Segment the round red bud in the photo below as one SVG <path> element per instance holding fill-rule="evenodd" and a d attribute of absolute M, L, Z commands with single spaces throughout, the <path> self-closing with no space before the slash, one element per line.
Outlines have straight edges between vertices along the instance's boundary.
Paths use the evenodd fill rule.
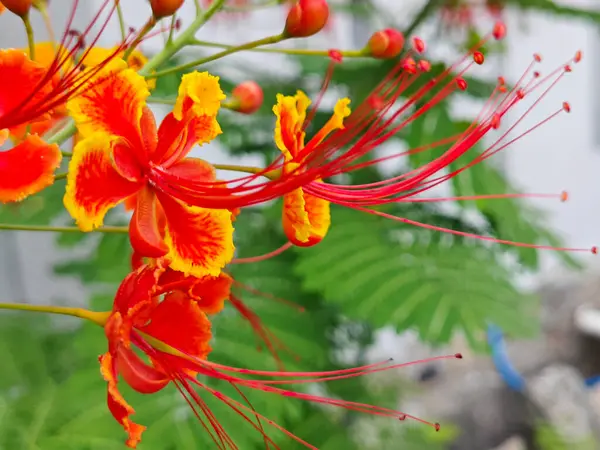
<path fill-rule="evenodd" d="M 152 11 L 155 18 L 158 19 L 170 16 L 174 14 L 183 4 L 185 0 L 149 0 Z"/>
<path fill-rule="evenodd" d="M 287 16 L 284 32 L 288 37 L 298 38 L 311 36 L 317 33 L 323 29 L 327 22 L 329 17 L 329 7 L 326 0 L 298 0 L 290 9 Z"/>
<path fill-rule="evenodd" d="M 26 16 L 29 12 L 32 6 L 33 0 L 1 0 L 1 3 L 9 10 L 15 14 L 22 17 Z"/>
<path fill-rule="evenodd" d="M 386 29 L 375 32 L 368 41 L 367 48 L 368 50 L 373 57 L 381 59 L 389 59 L 398 56 L 402 50 L 404 45 L 404 37 L 402 33 L 394 29 Z"/>
<path fill-rule="evenodd" d="M 232 92 L 232 96 L 236 101 L 236 105 L 233 109 L 241 113 L 247 114 L 251 114 L 257 111 L 262 105 L 264 96 L 262 88 L 254 81 L 245 81 L 234 88 Z"/>

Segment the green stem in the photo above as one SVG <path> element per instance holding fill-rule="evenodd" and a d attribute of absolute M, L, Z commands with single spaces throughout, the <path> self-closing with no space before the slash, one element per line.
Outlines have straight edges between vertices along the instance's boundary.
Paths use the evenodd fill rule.
<path fill-rule="evenodd" d="M 248 50 L 264 45 L 271 45 L 283 41 L 288 37 L 283 34 L 278 34 L 253 41 L 237 46 L 230 47 L 223 51 L 207 57 L 161 71 L 148 75 L 147 78 L 155 78 L 184 70 L 216 60 L 237 52 Z"/>
<path fill-rule="evenodd" d="M 119 23 L 120 31 L 123 42 L 125 41 L 127 36 L 125 22 L 122 10 L 120 3 L 120 0 L 115 0 L 116 2 L 116 8 L 118 21 Z"/>
<path fill-rule="evenodd" d="M 30 21 L 29 14 L 26 14 L 22 19 L 27 35 L 28 45 L 30 55 L 29 56 L 31 60 L 35 60 L 35 43 L 34 32 Z"/>
<path fill-rule="evenodd" d="M 426 18 L 439 6 L 440 0 L 428 0 L 419 12 L 415 16 L 412 21 L 407 27 L 404 31 L 404 36 L 408 37 L 412 35 L 413 33 Z"/>
<path fill-rule="evenodd" d="M 263 176 L 272 180 L 278 179 L 280 175 L 280 170 L 272 170 L 265 173 L 263 168 L 248 166 L 235 165 L 219 164 L 213 164 L 213 168 L 214 167 L 219 170 L 233 171 L 238 172 L 256 174 L 260 174 Z"/>
<path fill-rule="evenodd" d="M 87 310 L 83 308 L 64 307 L 56 306 L 33 305 L 29 304 L 0 303 L 0 309 L 9 310 L 13 310 L 44 313 L 67 316 L 77 317 L 94 323 L 100 326 L 104 326 L 111 312 L 96 312 Z"/>
<path fill-rule="evenodd" d="M 70 158 L 74 155 L 73 154 L 72 152 L 65 151 L 61 151 L 61 155 L 66 158 Z"/>
<path fill-rule="evenodd" d="M 304 56 L 316 56 L 329 57 L 329 50 L 292 49 L 270 48 L 252 48 L 244 50 L 255 52 L 280 54 Z M 215 48 L 228 49 L 235 48 L 230 45 L 207 41 L 193 40 L 192 45 Z M 362 50 L 346 50 L 340 52 L 342 56 L 351 58 L 358 57 L 369 57 L 369 55 Z"/>
<path fill-rule="evenodd" d="M 0 223 L 0 230 L 26 231 L 37 232 L 76 232 L 74 233 L 82 232 L 78 227 L 72 226 L 51 226 L 12 224 L 6 224 Z M 109 226 L 105 226 L 92 230 L 95 232 L 117 234 L 124 233 L 128 233 L 128 227 Z"/>
<path fill-rule="evenodd" d="M 226 0 L 215 0 L 207 10 L 196 18 L 185 31 L 184 31 L 160 52 L 151 59 L 139 72 L 142 75 L 147 77 L 151 72 L 164 63 L 171 57 L 185 46 L 189 44 L 194 37 L 195 33 L 222 7 Z"/>
<path fill-rule="evenodd" d="M 68 175 L 68 173 L 59 173 L 54 176 L 54 181 L 66 179 Z"/>
<path fill-rule="evenodd" d="M 125 52 L 122 59 L 127 61 L 131 54 L 142 40 L 147 33 L 151 31 L 156 24 L 156 20 L 153 15 L 144 25 L 138 35 L 133 42 Z"/>
<path fill-rule="evenodd" d="M 173 40 L 173 33 L 174 33 L 177 20 L 177 18 L 175 14 L 174 14 L 171 19 L 170 23 L 170 27 L 168 36 L 167 41 L 167 45 L 169 45 Z"/>

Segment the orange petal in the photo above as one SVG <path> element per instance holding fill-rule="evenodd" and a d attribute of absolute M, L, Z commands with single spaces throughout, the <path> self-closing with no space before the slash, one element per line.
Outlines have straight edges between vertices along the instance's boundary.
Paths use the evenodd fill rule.
<path fill-rule="evenodd" d="M 303 192 L 302 187 L 284 195 L 284 203 L 282 217 L 284 231 L 290 242 L 297 246 L 306 247 L 314 245 L 321 241 L 326 235 L 330 225 L 330 203 L 327 201 Z"/>
<path fill-rule="evenodd" d="M 208 314 L 215 314 L 219 312 L 223 309 L 225 301 L 230 298 L 231 288 L 233 281 L 231 277 L 225 273 L 221 273 L 218 277 L 206 277 L 199 280 L 190 290 L 190 294 L 197 302 L 202 311 Z"/>
<path fill-rule="evenodd" d="M 169 253 L 166 258 L 170 261 L 171 268 L 196 277 L 211 276 L 218 276 L 222 268 L 232 260 L 234 252 L 233 237 L 233 227 L 231 219 L 231 212 L 227 210 L 215 210 L 187 205 L 162 193 L 156 192 L 164 211 L 167 224 L 165 232 L 165 242 L 169 248 Z"/>
<path fill-rule="evenodd" d="M 130 416 L 134 414 L 135 410 L 127 403 L 119 391 L 117 385 L 117 379 L 116 368 L 111 353 L 106 353 L 100 357 L 101 372 L 108 385 L 108 392 L 107 401 L 108 407 L 114 417 L 122 426 L 129 436 L 126 442 L 127 447 L 132 448 L 136 448 L 137 444 L 141 442 L 141 435 L 146 427 L 135 423 L 131 421 Z"/>
<path fill-rule="evenodd" d="M 140 123 L 145 105 L 145 100 L 150 95 L 144 78 L 132 70 L 126 68 L 125 62 L 121 60 L 115 60 L 102 70 L 90 81 L 90 85 L 77 96 L 70 100 L 67 105 L 70 114 L 73 118 L 82 137 L 87 137 L 96 132 L 101 132 L 125 138 L 133 149 L 138 152 L 138 161 L 144 162 L 147 158 L 143 151 L 143 139 L 141 135 Z"/>
<path fill-rule="evenodd" d="M 59 147 L 55 144 L 49 145 L 37 136 L 31 134 L 24 141 L 8 151 L 0 151 L 0 203 L 20 201 L 27 197 L 40 191 L 54 182 L 54 171 L 59 167 L 62 157 Z"/>
<path fill-rule="evenodd" d="M 154 309 L 148 325 L 140 327 L 139 330 L 188 355 L 205 359 L 211 350 L 209 343 L 212 336 L 211 331 L 211 324 L 206 315 L 200 308 L 197 303 L 193 301 L 183 292 L 176 292 L 166 295 L 164 300 Z"/>
<path fill-rule="evenodd" d="M 158 142 L 156 150 L 151 159 L 157 164 L 168 167 L 186 157 L 196 144 L 202 145 L 211 141 L 217 136 L 222 133 L 222 131 L 215 117 L 209 116 L 187 117 L 181 120 L 176 119 L 173 113 L 169 113 L 163 120 L 158 131 Z"/>
<path fill-rule="evenodd" d="M 168 254 L 168 249 L 162 237 L 162 232 L 165 227 L 160 228 L 160 220 L 157 209 L 159 207 L 155 194 L 147 187 L 145 187 L 137 193 L 137 204 L 130 222 L 129 233 L 130 241 L 135 252 L 143 256 L 151 258 L 157 258 Z"/>
<path fill-rule="evenodd" d="M 24 123 L 47 118 L 45 113 L 36 113 L 36 106 L 50 95 L 56 79 L 46 76 L 47 68 L 41 64 L 30 60 L 23 51 L 14 49 L 0 50 L 0 71 L 2 78 L 0 85 L 0 129 L 16 127 Z"/>
<path fill-rule="evenodd" d="M 66 193 L 64 197 L 64 205 L 82 231 L 90 231 L 102 225 L 104 217 L 108 210 L 135 193 L 143 186 L 139 183 L 131 182 L 121 176 L 111 163 L 111 153 L 118 140 L 104 133 L 97 133 L 79 142 L 76 146 L 69 165 Z"/>

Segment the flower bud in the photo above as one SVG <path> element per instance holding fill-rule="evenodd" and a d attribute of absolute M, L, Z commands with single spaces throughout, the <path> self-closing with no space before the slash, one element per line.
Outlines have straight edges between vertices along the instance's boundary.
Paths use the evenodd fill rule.
<path fill-rule="evenodd" d="M 1 3 L 9 10 L 15 14 L 22 17 L 26 16 L 31 8 L 33 0 L 1 0 Z"/>
<path fill-rule="evenodd" d="M 153 14 L 156 19 L 160 19 L 169 16 L 173 15 L 183 4 L 184 0 L 149 0 L 152 10 Z"/>
<path fill-rule="evenodd" d="M 261 106 L 263 102 L 263 90 L 255 81 L 245 81 L 234 88 L 232 92 L 232 96 L 234 99 L 234 110 L 244 114 L 251 114 L 257 111 Z"/>
<path fill-rule="evenodd" d="M 329 17 L 329 8 L 326 0 L 298 0 L 290 9 L 287 16 L 284 33 L 289 37 L 295 38 L 312 36 L 325 27 Z"/>
<path fill-rule="evenodd" d="M 372 35 L 367 44 L 366 50 L 368 51 L 371 56 L 381 59 L 386 59 L 393 58 L 399 55 L 403 48 L 404 44 L 404 37 L 402 33 L 394 29 L 385 29 L 376 32 Z"/>

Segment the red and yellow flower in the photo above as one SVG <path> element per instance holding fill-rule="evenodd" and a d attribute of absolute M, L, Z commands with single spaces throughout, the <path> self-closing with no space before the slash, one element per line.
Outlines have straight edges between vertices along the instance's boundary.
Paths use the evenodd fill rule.
<path fill-rule="evenodd" d="M 275 143 L 284 155 L 283 176 L 289 176 L 300 170 L 301 166 L 312 156 L 312 152 L 332 131 L 345 128 L 342 121 L 351 114 L 349 106 L 350 100 L 345 98 L 338 101 L 334 109 L 333 115 L 323 128 L 305 145 L 305 137 L 304 124 L 310 100 L 303 92 L 299 91 L 295 96 L 284 96 L 279 94 L 273 110 L 277 118 L 275 130 Z M 316 197 L 305 192 L 302 186 L 284 195 L 283 218 L 283 225 L 286 235 L 291 242 L 299 246 L 311 246 L 321 241 L 328 231 L 330 224 L 330 205 L 328 201 Z M 317 178 L 316 182 L 322 181 Z"/>
<path fill-rule="evenodd" d="M 288 398 L 294 398 L 402 420 L 409 417 L 437 428 L 440 426 L 391 409 L 286 390 L 285 385 L 298 383 L 319 382 L 348 378 L 400 367 L 405 365 L 389 365 L 385 362 L 349 369 L 327 372 L 271 372 L 226 366 L 207 360 L 211 347 L 211 325 L 208 315 L 221 311 L 224 301 L 230 296 L 231 278 L 225 275 L 197 279 L 166 268 L 162 258 L 141 266 L 126 277 L 117 291 L 112 310 L 108 313 L 93 313 L 97 323 L 103 323 L 109 350 L 100 357 L 101 372 L 108 386 L 107 404 L 114 418 L 122 425 L 128 436 L 126 441 L 127 447 L 136 448 L 146 427 L 132 421 L 131 416 L 136 412 L 119 391 L 119 377 L 136 391 L 145 394 L 157 393 L 171 383 L 175 384 L 199 419 L 203 416 L 208 419 L 205 428 L 216 443 L 223 443 L 222 448 L 238 448 L 227 432 L 202 398 L 201 393 L 214 397 L 244 418 L 263 420 L 308 448 L 314 447 L 260 414 L 257 410 L 218 391 L 205 382 L 197 379 L 197 375 L 202 375 L 204 379 L 224 380 L 236 389 L 243 387 Z M 262 426 L 255 427 L 270 444 L 277 448 Z M 461 358 L 459 354 L 432 359 Z M 139 356 L 135 349 L 141 350 L 143 356 Z"/>
<path fill-rule="evenodd" d="M 68 108 L 83 139 L 77 145 L 70 163 L 64 204 L 82 231 L 90 231 L 100 226 L 108 210 L 129 198 L 136 196 L 136 204 L 130 226 L 131 245 L 141 255 L 153 258 L 167 256 L 172 268 L 194 276 L 218 275 L 234 254 L 232 216 L 229 210 L 216 210 L 190 206 L 166 193 L 163 187 L 163 176 L 190 179 L 210 185 L 217 182 L 214 167 L 200 159 L 187 157 L 194 145 L 208 143 L 222 132 L 215 117 L 225 96 L 219 86 L 218 78 L 205 72 L 186 74 L 182 79 L 177 100 L 173 112 L 167 115 L 158 129 L 152 113 L 145 102 L 149 92 L 146 81 L 121 60 L 116 60 L 99 75 L 92 87 L 68 103 Z"/>
<path fill-rule="evenodd" d="M 25 118 L 34 125 L 45 120 L 49 117 L 46 110 L 37 114 L 27 114 L 27 111 L 35 110 L 36 105 L 52 94 L 56 84 L 56 78 L 51 76 L 43 65 L 31 60 L 20 50 L 0 50 L 0 70 L 2 81 L 0 85 L 0 145 L 4 144 L 10 132 L 22 125 Z M 61 163 L 61 153 L 58 146 L 46 144 L 36 134 L 29 134 L 21 143 L 6 151 L 0 151 L 0 203 L 20 201 L 52 184 L 54 180 L 54 173 Z"/>
<path fill-rule="evenodd" d="M 211 324 L 207 316 L 220 311 L 229 293 L 230 282 L 227 276 L 201 279 L 185 278 L 181 273 L 168 270 L 159 263 L 151 266 L 145 265 L 125 278 L 117 292 L 112 311 L 104 327 L 108 343 L 108 351 L 100 357 L 101 372 L 108 385 L 107 403 L 110 411 L 128 434 L 126 445 L 135 449 L 145 428 L 129 419 L 135 412 L 118 390 L 118 375 L 137 392 L 148 394 L 160 391 L 179 376 L 193 377 L 196 373 L 187 367 L 182 360 L 167 354 L 150 356 L 147 362 L 134 352 L 132 343 L 144 350 L 149 350 L 142 339 L 140 332 L 192 357 L 204 360 L 210 352 Z"/>

